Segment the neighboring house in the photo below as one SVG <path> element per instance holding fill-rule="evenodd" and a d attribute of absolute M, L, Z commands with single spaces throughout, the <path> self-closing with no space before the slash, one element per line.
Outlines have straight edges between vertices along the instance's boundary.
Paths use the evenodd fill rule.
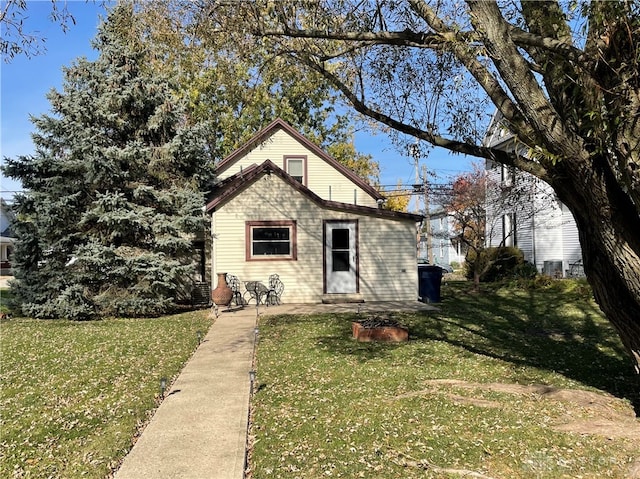
<path fill-rule="evenodd" d="M 14 238 L 11 232 L 10 223 L 13 217 L 13 213 L 5 200 L 0 198 L 0 275 L 11 275 L 11 260 L 13 249 Z"/>
<path fill-rule="evenodd" d="M 515 209 L 502 210 L 487 202 L 487 246 L 514 246 L 522 250 L 527 261 L 535 265 L 538 271 L 553 276 L 583 276 L 582 257 L 575 220 L 565 205 L 558 200 L 549 185 L 524 172 L 518 171 L 487 159 L 486 169 L 489 180 L 486 184 L 509 186 L 517 182 L 528 181 L 531 185 L 531 193 L 528 198 L 524 198 Z M 502 124 L 497 114 L 493 119 L 485 137 L 484 144 L 489 147 L 498 148 L 508 151 L 515 149 L 514 137 Z"/>
<path fill-rule="evenodd" d="M 276 120 L 258 133 L 248 142 L 219 163 L 217 171 L 219 181 L 206 206 L 206 212 L 211 215 L 211 230 L 212 240 L 210 261 L 211 277 L 223 272 L 237 276 L 242 281 L 266 281 L 271 274 L 278 274 L 285 287 L 282 301 L 291 303 L 362 301 L 417 300 L 418 278 L 416 260 L 416 223 L 421 222 L 422 216 L 380 209 L 383 197 L 375 189 L 308 140 L 282 120 Z"/>
<path fill-rule="evenodd" d="M 465 255 L 461 243 L 456 237 L 452 231 L 451 217 L 445 210 L 438 210 L 430 212 L 430 235 L 425 232 L 420 233 L 419 246 L 419 258 L 420 262 L 427 262 L 435 264 L 448 265 L 454 262 L 462 265 Z"/>

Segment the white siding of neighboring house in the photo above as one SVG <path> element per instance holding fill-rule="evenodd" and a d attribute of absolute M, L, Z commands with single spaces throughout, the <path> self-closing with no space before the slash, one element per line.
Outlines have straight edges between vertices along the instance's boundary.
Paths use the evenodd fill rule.
<path fill-rule="evenodd" d="M 293 303 L 321 302 L 323 285 L 323 220 L 348 219 L 357 219 L 359 223 L 359 253 L 360 293 L 366 301 L 417 300 L 417 271 L 415 253 L 415 224 L 410 221 L 398 221 L 323 209 L 293 188 L 276 175 L 269 175 L 261 178 L 245 189 L 242 193 L 223 205 L 213 214 L 214 254 L 212 265 L 215 273 L 225 272 L 236 275 L 242 282 L 253 280 L 266 281 L 270 274 L 277 273 L 285 286 L 282 302 Z M 278 260 L 264 261 L 245 261 L 245 221 L 286 220 L 295 219 L 297 223 L 297 261 Z M 225 244 L 224 251 L 217 245 Z"/>
<path fill-rule="evenodd" d="M 14 239 L 8 236 L 1 236 L 3 232 L 7 231 L 10 226 L 11 219 L 13 215 L 9 209 L 9 205 L 2 199 L 0 199 L 0 274 L 9 274 L 9 260 L 12 255 Z"/>
<path fill-rule="evenodd" d="M 544 272 L 544 268 L 545 262 L 554 261 L 562 261 L 563 257 L 562 220 L 561 207 L 559 202 L 555 201 L 548 201 L 544 208 L 539 208 L 535 213 L 535 264 L 539 272 Z"/>
<path fill-rule="evenodd" d="M 430 220 L 432 256 L 434 264 L 450 264 L 454 262 L 461 264 L 465 261 L 463 255 L 458 244 L 457 248 L 452 241 L 451 234 L 452 229 L 450 216 L 441 212 L 432 214 Z M 428 247 L 422 234 L 421 249 L 418 256 L 422 259 L 428 259 Z"/>
<path fill-rule="evenodd" d="M 334 201 L 372 207 L 377 207 L 376 200 L 340 172 L 306 148 L 298 141 L 282 129 L 278 129 L 261 144 L 242 157 L 235 160 L 234 164 L 223 171 L 219 176 L 221 180 L 233 175 L 254 164 L 260 164 L 268 159 L 286 171 L 284 163 L 285 156 L 294 156 L 298 155 L 307 157 L 306 186 L 321 198 Z"/>
<path fill-rule="evenodd" d="M 535 263 L 535 253 L 534 244 L 533 225 L 535 221 L 535 215 L 532 217 L 527 214 L 522 219 L 516 219 L 516 228 L 514 246 L 518 248 L 523 252 L 525 261 L 532 263 Z M 519 214 L 516 211 L 516 216 Z"/>
<path fill-rule="evenodd" d="M 564 253 L 563 258 L 563 271 L 567 274 L 570 270 L 572 265 L 582 261 L 582 255 L 577 227 L 573 216 L 566 206 L 562 204 L 562 221 L 563 249 Z"/>
<path fill-rule="evenodd" d="M 485 206 L 487 216 L 486 221 L 486 246 L 491 247 L 506 246 L 506 241 L 505 235 L 509 232 L 504 230 L 503 216 L 511 212 L 497 211 L 494 205 L 489 202 Z M 501 181 L 502 173 L 502 165 L 487 161 L 486 171 L 488 184 L 496 184 Z"/>
<path fill-rule="evenodd" d="M 9 205 L 2 199 L 0 199 L 0 232 L 4 232 L 10 225 L 11 218 L 11 214 L 9 210 Z"/>
<path fill-rule="evenodd" d="M 539 272 L 545 272 L 545 262 L 549 268 L 557 262 L 562 262 L 561 267 L 557 269 L 565 276 L 574 262 L 581 260 L 581 252 L 576 225 L 572 215 L 562 203 L 555 199 L 551 187 L 539 180 L 536 184 L 536 194 L 532 205 L 521 205 L 521 219 L 516 221 L 515 246 L 522 250 L 526 261 L 534 263 Z M 496 218 L 495 227 L 492 233 L 488 229 L 487 246 L 499 246 L 503 238 L 502 222 L 499 220 L 504 213 L 491 208 L 491 205 L 487 205 L 488 225 Z M 491 179 L 500 178 L 501 165 L 487 163 L 487 172 Z M 526 213 L 526 208 L 533 208 L 533 212 Z M 527 173 L 517 172 L 518 177 Z"/>

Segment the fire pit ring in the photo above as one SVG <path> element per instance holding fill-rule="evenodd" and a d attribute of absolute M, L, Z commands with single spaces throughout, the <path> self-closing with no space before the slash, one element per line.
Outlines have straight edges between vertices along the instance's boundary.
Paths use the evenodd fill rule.
<path fill-rule="evenodd" d="M 397 321 L 386 318 L 369 318 L 352 322 L 352 330 L 353 338 L 360 342 L 370 342 L 374 341 L 391 342 L 404 342 L 408 341 L 408 329 L 401 325 Z"/>

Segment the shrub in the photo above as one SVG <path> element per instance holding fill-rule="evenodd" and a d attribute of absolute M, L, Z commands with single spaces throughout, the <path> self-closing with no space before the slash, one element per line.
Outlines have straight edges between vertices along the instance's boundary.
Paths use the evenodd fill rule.
<path fill-rule="evenodd" d="M 515 287 L 519 289 L 527 291 L 536 290 L 541 290 L 563 294 L 569 300 L 570 298 L 583 301 L 589 301 L 593 299 L 593 294 L 592 289 L 585 278 L 579 278 L 557 279 L 544 274 L 538 274 L 532 278 L 516 278 L 514 282 L 509 282 L 509 287 Z"/>
<path fill-rule="evenodd" d="M 475 251 L 471 250 L 467 253 L 465 264 L 465 274 L 468 279 L 472 279 L 476 265 L 479 266 L 478 270 L 482 272 L 479 280 L 485 282 L 491 282 L 514 277 L 518 268 L 524 266 L 524 255 L 522 251 L 514 247 L 493 247 L 482 250 L 478 256 Z"/>
<path fill-rule="evenodd" d="M 515 278 L 532 279 L 538 276 L 538 271 L 535 265 L 527 261 L 526 260 L 523 264 L 517 265 L 514 271 Z"/>

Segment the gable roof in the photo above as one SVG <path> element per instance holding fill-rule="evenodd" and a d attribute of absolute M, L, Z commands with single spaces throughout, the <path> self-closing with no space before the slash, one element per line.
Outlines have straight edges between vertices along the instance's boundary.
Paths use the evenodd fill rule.
<path fill-rule="evenodd" d="M 216 185 L 210 195 L 211 200 L 206 203 L 206 212 L 211 213 L 232 199 L 265 175 L 275 174 L 301 194 L 323 208 L 360 214 L 376 216 L 385 218 L 418 222 L 424 218 L 420 215 L 387 210 L 365 206 L 339 202 L 323 199 L 301 183 L 296 180 L 270 160 L 265 160 L 261 165 L 253 165 L 234 175 L 227 178 Z"/>
<path fill-rule="evenodd" d="M 508 129 L 508 125 L 505 124 L 502 114 L 496 109 L 492 117 L 489 125 L 486 130 L 482 141 L 482 145 L 491 148 L 507 150 L 513 150 L 515 146 L 516 135 Z"/>
<path fill-rule="evenodd" d="M 324 151 L 318 146 L 309 140 L 283 120 L 278 118 L 257 133 L 241 147 L 236 150 L 218 163 L 216 171 L 221 172 L 233 165 L 235 161 L 243 156 L 258 146 L 275 133 L 278 129 L 282 129 L 309 150 L 348 178 L 359 187 L 375 199 L 383 199 L 383 195 L 351 170 L 340 163 Z"/>

